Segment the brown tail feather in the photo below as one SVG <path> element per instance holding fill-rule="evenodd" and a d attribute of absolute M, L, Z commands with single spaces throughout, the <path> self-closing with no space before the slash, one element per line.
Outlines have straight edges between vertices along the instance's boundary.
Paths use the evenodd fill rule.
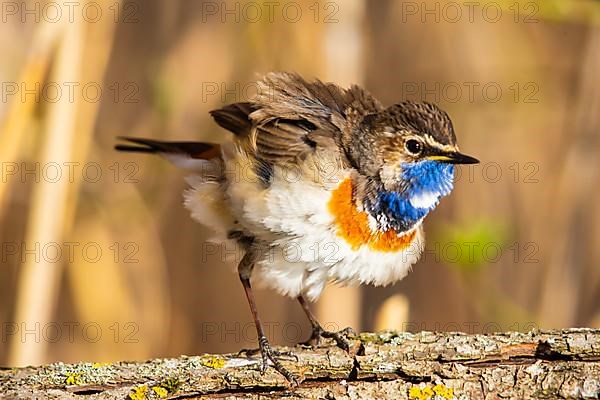
<path fill-rule="evenodd" d="M 193 159 L 209 159 L 218 156 L 220 152 L 220 145 L 200 142 L 186 142 L 180 141 L 172 142 L 155 140 L 142 138 L 128 137 L 118 137 L 118 139 L 134 144 L 118 144 L 114 147 L 116 151 L 147 153 L 158 153 L 186 155 Z"/>

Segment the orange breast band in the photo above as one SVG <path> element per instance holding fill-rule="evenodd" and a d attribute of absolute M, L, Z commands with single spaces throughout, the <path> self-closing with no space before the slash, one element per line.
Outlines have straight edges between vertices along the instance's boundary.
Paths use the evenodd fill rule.
<path fill-rule="evenodd" d="M 337 234 L 344 238 L 351 246 L 355 250 L 366 244 L 372 250 L 384 252 L 396 252 L 406 248 L 412 242 L 415 237 L 415 230 L 403 235 L 399 235 L 395 230 L 391 229 L 386 231 L 372 232 L 368 222 L 368 214 L 357 209 L 353 201 L 353 186 L 351 178 L 347 178 L 333 191 L 328 204 L 329 211 L 334 215 L 336 224 L 338 228 Z"/>

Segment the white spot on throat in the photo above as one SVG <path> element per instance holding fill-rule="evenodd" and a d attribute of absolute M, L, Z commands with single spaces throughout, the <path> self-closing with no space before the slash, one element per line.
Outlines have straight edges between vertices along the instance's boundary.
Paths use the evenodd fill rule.
<path fill-rule="evenodd" d="M 423 192 L 416 195 L 410 197 L 409 201 L 413 207 L 418 208 L 425 208 L 429 209 L 437 205 L 439 197 L 439 192 Z"/>

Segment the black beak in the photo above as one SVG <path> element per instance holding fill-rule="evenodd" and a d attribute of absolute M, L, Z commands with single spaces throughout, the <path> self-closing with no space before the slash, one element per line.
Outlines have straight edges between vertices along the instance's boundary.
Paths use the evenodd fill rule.
<path fill-rule="evenodd" d="M 451 164 L 475 164 L 479 163 L 479 160 L 473 157 L 457 152 L 449 152 L 441 154 L 430 156 L 429 159 Z"/>

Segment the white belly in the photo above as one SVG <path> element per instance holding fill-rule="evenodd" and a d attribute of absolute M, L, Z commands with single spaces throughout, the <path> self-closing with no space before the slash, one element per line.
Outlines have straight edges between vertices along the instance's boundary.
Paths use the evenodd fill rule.
<path fill-rule="evenodd" d="M 186 205 L 196 220 L 219 231 L 217 239 L 226 243 L 226 232 L 234 227 L 235 222 L 264 245 L 252 276 L 253 283 L 271 288 L 284 295 L 294 297 L 302 294 L 315 301 L 330 280 L 344 285 L 361 284 L 387 285 L 402 279 L 418 259 L 423 249 L 423 237 L 421 225 L 417 226 L 415 238 L 404 250 L 395 252 L 375 251 L 365 245 L 354 248 L 338 235 L 334 219 L 328 208 L 332 190 L 350 173 L 341 169 L 326 181 L 315 179 L 313 172 L 295 174 L 275 169 L 270 184 L 267 189 L 252 172 L 243 159 L 236 157 L 225 160 L 226 176 L 229 182 L 225 193 L 222 186 L 200 179 L 192 180 L 193 188 L 186 196 Z"/>

